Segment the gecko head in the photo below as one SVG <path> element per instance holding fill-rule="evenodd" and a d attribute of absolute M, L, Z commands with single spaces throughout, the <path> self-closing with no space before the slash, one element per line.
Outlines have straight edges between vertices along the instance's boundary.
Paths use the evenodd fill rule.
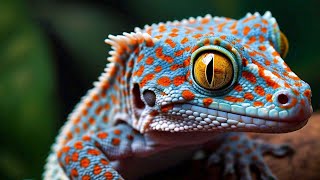
<path fill-rule="evenodd" d="M 280 30 L 275 20 L 271 15 L 269 11 L 262 16 L 257 13 L 248 15 L 240 20 L 236 20 L 224 18 L 212 18 L 208 16 L 201 18 L 185 20 L 149 26 L 144 30 L 153 37 L 158 39 L 156 43 L 151 46 L 141 46 L 139 53 L 136 57 L 136 64 L 133 70 L 132 82 L 134 121 L 133 126 L 141 131 L 149 130 L 178 132 L 201 131 L 240 131 L 263 132 L 287 132 L 297 130 L 305 125 L 312 112 L 310 86 L 293 73 L 283 60 L 288 52 L 288 42 L 285 36 Z"/>

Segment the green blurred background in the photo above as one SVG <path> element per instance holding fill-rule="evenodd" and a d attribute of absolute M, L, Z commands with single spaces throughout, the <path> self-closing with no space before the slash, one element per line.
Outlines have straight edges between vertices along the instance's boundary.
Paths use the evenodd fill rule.
<path fill-rule="evenodd" d="M 314 109 L 319 109 L 320 97 L 320 54 L 318 48 L 320 41 L 320 21 L 319 0 L 292 1 L 288 0 L 251 1 L 247 0 L 196 0 L 192 1 L 180 0 L 143 1 L 139 0 L 80 0 L 76 1 L 48 0 L 18 1 L 20 0 L 1 0 L 0 8 L 0 117 L 2 124 L 0 128 L 1 141 L 0 154 L 0 179 L 22 179 L 27 178 L 40 179 L 49 149 L 59 129 L 74 106 L 96 80 L 104 68 L 109 48 L 103 41 L 109 34 L 119 34 L 132 31 L 135 26 L 139 27 L 156 22 L 186 18 L 190 16 L 203 16 L 208 13 L 213 15 L 240 18 L 248 12 L 258 11 L 262 13 L 268 10 L 275 16 L 282 30 L 287 36 L 290 42 L 290 50 L 287 58 L 287 63 L 300 77 L 311 85 L 313 92 L 313 103 Z"/>

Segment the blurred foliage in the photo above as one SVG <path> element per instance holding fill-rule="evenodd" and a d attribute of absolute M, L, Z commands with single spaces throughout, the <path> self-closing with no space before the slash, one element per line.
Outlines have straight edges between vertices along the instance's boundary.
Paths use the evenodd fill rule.
<path fill-rule="evenodd" d="M 35 0 L 31 1 L 13 0 L 2 0 L 0 4 L 0 93 L 1 100 L 0 105 L 1 112 L 0 116 L 4 125 L 0 126 L 1 137 L 0 160 L 0 179 L 40 178 L 47 155 L 59 128 L 82 95 L 90 88 L 105 66 L 108 48 L 103 42 L 108 34 L 120 34 L 124 32 L 130 32 L 136 26 L 142 27 L 146 24 L 195 16 L 202 16 L 208 13 L 213 15 L 240 18 L 248 12 L 258 11 L 262 14 L 269 9 L 276 18 L 282 30 L 287 36 L 290 42 L 290 50 L 287 58 L 287 62 L 294 72 L 311 85 L 313 92 L 313 107 L 318 110 L 320 103 L 320 75 L 319 71 L 320 63 L 320 55 L 316 51 L 320 40 L 318 34 L 320 30 L 319 17 L 320 19 L 319 1 L 315 0 L 295 1 L 279 1 L 211 0 L 199 0 L 193 1 L 175 0 L 150 1 L 108 0 L 77 1 L 67 0 Z"/>

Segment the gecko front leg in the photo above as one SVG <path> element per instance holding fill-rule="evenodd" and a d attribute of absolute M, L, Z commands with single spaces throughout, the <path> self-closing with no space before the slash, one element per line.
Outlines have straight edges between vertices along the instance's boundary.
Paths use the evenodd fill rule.
<path fill-rule="evenodd" d="M 112 166 L 110 162 L 116 160 L 118 160 L 130 157 L 133 153 L 135 148 L 134 146 L 139 147 L 145 147 L 142 135 L 138 133 L 135 133 L 133 129 L 129 126 L 125 124 L 120 124 L 105 131 L 101 131 L 94 134 L 85 135 L 80 138 L 69 142 L 59 151 L 57 155 L 61 166 L 64 170 L 67 175 L 72 179 L 124 179 Z"/>
<path fill-rule="evenodd" d="M 237 171 L 239 175 L 240 179 L 248 180 L 252 179 L 251 174 L 250 167 L 255 167 L 259 171 L 259 175 L 261 179 L 276 179 L 269 167 L 264 160 L 263 155 L 268 154 L 278 157 L 282 157 L 293 153 L 293 149 L 287 144 L 275 145 L 263 142 L 262 140 L 254 140 L 250 139 L 243 133 L 227 133 L 223 139 L 223 142 L 216 152 L 211 155 L 208 160 L 209 165 L 211 164 L 224 163 L 224 175 L 233 174 Z"/>

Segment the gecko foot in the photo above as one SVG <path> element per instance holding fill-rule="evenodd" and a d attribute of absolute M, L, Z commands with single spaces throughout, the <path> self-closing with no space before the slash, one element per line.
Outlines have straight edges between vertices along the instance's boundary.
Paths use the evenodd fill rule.
<path fill-rule="evenodd" d="M 237 173 L 239 175 L 239 179 L 248 180 L 252 180 L 250 167 L 252 167 L 258 170 L 258 177 L 263 180 L 276 179 L 275 177 L 266 163 L 263 158 L 263 154 L 270 154 L 276 157 L 281 157 L 293 154 L 293 150 L 290 146 L 286 144 L 280 145 L 274 145 L 266 143 L 261 140 L 251 140 L 247 138 L 244 134 L 232 134 L 226 138 L 223 144 L 219 147 L 217 151 L 209 156 L 208 165 L 223 163 L 224 165 L 224 176 Z"/>

